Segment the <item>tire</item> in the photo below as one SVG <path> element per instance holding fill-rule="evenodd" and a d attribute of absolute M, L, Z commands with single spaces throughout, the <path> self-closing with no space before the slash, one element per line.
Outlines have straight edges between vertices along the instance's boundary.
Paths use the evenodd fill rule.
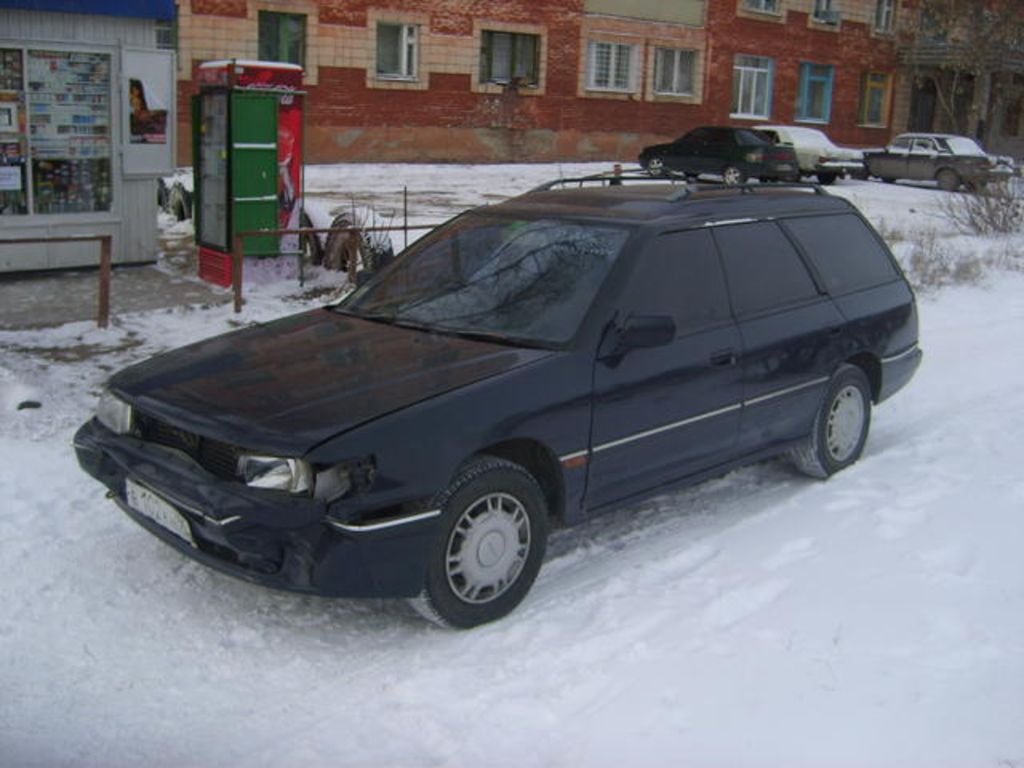
<path fill-rule="evenodd" d="M 664 161 L 659 157 L 654 157 L 647 160 L 645 166 L 644 166 L 649 175 L 654 176 L 662 176 L 665 172 Z"/>
<path fill-rule="evenodd" d="M 746 176 L 742 170 L 735 166 L 730 165 L 725 167 L 722 172 L 723 182 L 727 185 L 736 185 L 744 183 L 746 180 Z"/>
<path fill-rule="evenodd" d="M 887 184 L 891 184 L 895 183 L 896 179 L 891 177 L 880 177 L 882 181 L 883 182 Z"/>
<path fill-rule="evenodd" d="M 311 264 L 316 265 L 320 265 L 323 260 L 324 250 L 318 234 L 314 233 L 306 233 L 301 235 L 301 247 L 306 261 Z M 300 217 L 300 227 L 304 229 L 309 229 L 313 228 L 313 224 L 307 214 L 303 212 Z"/>
<path fill-rule="evenodd" d="M 168 211 L 180 222 L 192 218 L 193 212 L 193 207 L 192 194 L 179 182 L 174 182 L 168 191 L 167 202 Z"/>
<path fill-rule="evenodd" d="M 444 522 L 430 552 L 424 591 L 411 601 L 414 608 L 424 618 L 446 627 L 470 628 L 504 617 L 518 605 L 532 586 L 543 560 L 546 546 L 548 511 L 544 495 L 537 481 L 520 465 L 497 457 L 481 456 L 466 464 L 437 501 Z"/>
<path fill-rule="evenodd" d="M 823 401 L 815 418 L 811 433 L 802 444 L 791 450 L 789 455 L 796 467 L 802 472 L 813 477 L 824 479 L 853 464 L 859 459 L 869 432 L 871 413 L 871 391 L 867 377 L 861 369 L 852 365 L 842 365 L 832 377 Z"/>
<path fill-rule="evenodd" d="M 837 174 L 833 172 L 818 172 L 816 175 L 819 184 L 826 186 L 833 184 L 837 178 Z"/>
<path fill-rule="evenodd" d="M 938 184 L 939 188 L 945 191 L 950 192 L 956 191 L 961 186 L 961 180 L 959 176 L 954 170 L 947 168 L 942 168 L 936 174 L 935 179 Z"/>

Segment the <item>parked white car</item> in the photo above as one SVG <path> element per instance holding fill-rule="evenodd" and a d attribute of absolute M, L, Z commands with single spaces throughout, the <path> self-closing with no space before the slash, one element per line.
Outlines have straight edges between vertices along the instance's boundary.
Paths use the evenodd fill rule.
<path fill-rule="evenodd" d="M 774 143 L 792 146 L 797 156 L 801 174 L 807 176 L 816 176 L 819 183 L 826 185 L 831 184 L 841 176 L 863 176 L 865 172 L 862 152 L 856 149 L 841 147 L 833 143 L 825 133 L 820 130 L 803 126 L 773 125 L 759 125 L 754 127 L 769 137 Z"/>

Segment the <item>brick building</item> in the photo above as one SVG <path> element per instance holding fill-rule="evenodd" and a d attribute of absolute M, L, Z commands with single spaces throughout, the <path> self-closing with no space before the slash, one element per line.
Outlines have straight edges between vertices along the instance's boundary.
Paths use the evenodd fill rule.
<path fill-rule="evenodd" d="M 306 154 L 308 161 L 535 161 L 634 158 L 643 145 L 672 138 L 699 124 L 805 123 L 822 127 L 837 141 L 859 145 L 882 145 L 904 120 L 907 107 L 893 100 L 899 83 L 896 39 L 898 0 L 534 0 L 180 0 L 178 16 L 180 161 L 189 161 L 188 97 L 195 92 L 195 67 L 210 59 L 278 59 L 303 64 L 309 93 Z"/>

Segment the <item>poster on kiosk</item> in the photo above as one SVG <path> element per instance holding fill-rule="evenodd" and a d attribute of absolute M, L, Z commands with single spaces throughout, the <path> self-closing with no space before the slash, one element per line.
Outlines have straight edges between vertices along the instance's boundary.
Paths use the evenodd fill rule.
<path fill-rule="evenodd" d="M 199 272 L 202 279 L 225 286 L 232 284 L 232 255 L 236 234 L 261 230 L 295 229 L 300 226 L 303 203 L 303 116 L 302 67 L 287 63 L 231 60 L 204 63 L 198 70 L 199 94 L 193 98 L 193 156 L 194 160 L 196 237 L 199 247 Z M 247 235 L 242 242 L 247 270 L 269 258 L 282 269 L 296 269 L 301 255 L 298 235 Z"/>

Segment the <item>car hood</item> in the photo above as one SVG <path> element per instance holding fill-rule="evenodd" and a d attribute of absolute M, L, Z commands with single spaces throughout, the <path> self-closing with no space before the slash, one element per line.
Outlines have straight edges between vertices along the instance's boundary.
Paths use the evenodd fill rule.
<path fill-rule="evenodd" d="M 210 339 L 153 358 L 122 371 L 112 378 L 109 385 L 141 411 L 193 432 L 250 449 L 287 455 L 300 455 L 326 439 L 391 412 L 553 354 L 547 350 L 516 347 L 405 328 L 359 319 L 324 308 Z"/>

